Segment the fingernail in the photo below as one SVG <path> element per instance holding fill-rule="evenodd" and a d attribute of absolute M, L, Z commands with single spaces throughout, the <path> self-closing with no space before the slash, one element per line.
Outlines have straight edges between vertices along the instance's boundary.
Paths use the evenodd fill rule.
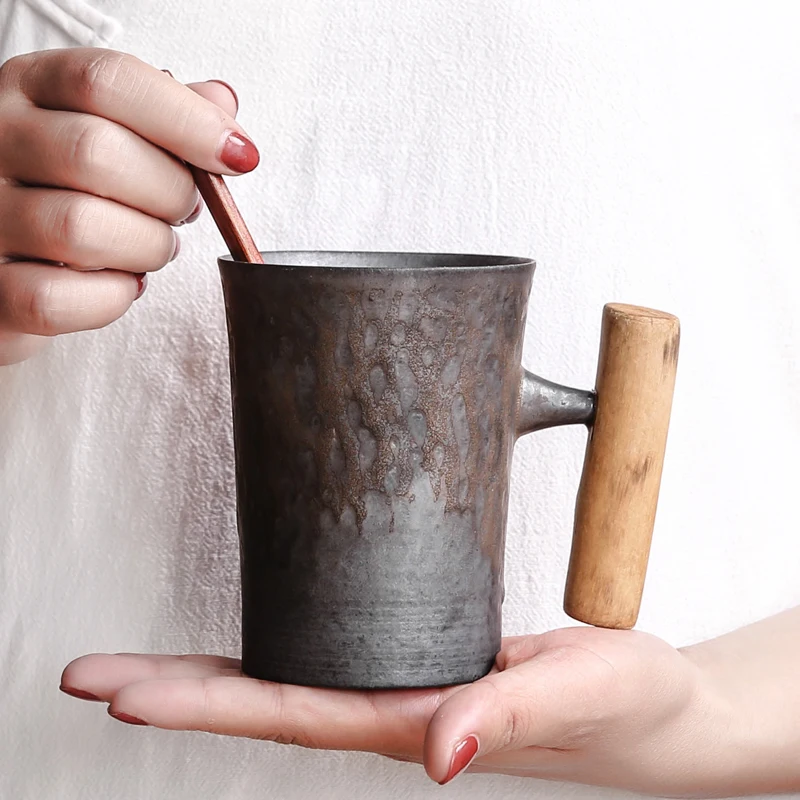
<path fill-rule="evenodd" d="M 239 108 L 239 101 L 238 96 L 236 92 L 231 85 L 224 81 L 220 79 L 212 79 L 207 82 L 212 82 L 217 83 L 223 86 L 229 90 L 233 96 L 236 104 L 237 113 Z"/>
<path fill-rule="evenodd" d="M 99 702 L 102 702 L 100 698 L 89 692 L 71 687 L 61 685 L 59 688 L 62 692 L 70 696 L 83 700 Z"/>
<path fill-rule="evenodd" d="M 202 199 L 198 198 L 197 202 L 193 210 L 188 217 L 185 218 L 180 224 L 181 226 L 187 224 L 191 223 L 198 219 L 201 213 L 203 208 L 203 204 Z"/>
<path fill-rule="evenodd" d="M 167 69 L 162 69 L 161 71 L 166 74 L 170 77 L 174 79 L 174 75 Z"/>
<path fill-rule="evenodd" d="M 477 737 L 474 735 L 469 735 L 454 748 L 449 771 L 444 780 L 439 783 L 443 785 L 451 781 L 469 767 L 478 752 L 479 744 Z"/>
<path fill-rule="evenodd" d="M 138 300 L 142 296 L 146 289 L 148 280 L 146 273 L 139 273 L 134 275 L 136 277 L 138 290 L 134 300 Z"/>
<path fill-rule="evenodd" d="M 136 717 L 122 712 L 108 710 L 109 715 L 118 720 L 128 724 L 142 726 L 148 726 L 148 723 Z"/>
<path fill-rule="evenodd" d="M 175 235 L 175 244 L 174 249 L 172 255 L 169 260 L 171 262 L 175 260 L 178 256 L 180 252 L 181 248 L 181 241 L 176 232 Z"/>
<path fill-rule="evenodd" d="M 258 165 L 260 158 L 257 148 L 245 135 L 235 131 L 228 131 L 224 136 L 220 156 L 222 163 L 231 170 L 240 174 L 252 171 Z"/>

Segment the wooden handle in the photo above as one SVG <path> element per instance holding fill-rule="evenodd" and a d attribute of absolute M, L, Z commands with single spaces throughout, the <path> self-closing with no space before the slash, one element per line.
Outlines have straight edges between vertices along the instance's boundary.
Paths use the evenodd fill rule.
<path fill-rule="evenodd" d="M 573 618 L 595 626 L 626 629 L 634 626 L 638 617 L 655 518 L 677 366 L 680 332 L 678 318 L 662 312 L 623 304 L 609 304 L 604 307 L 596 389 L 597 395 L 595 419 L 591 428 L 577 501 L 574 533 L 563 609 Z"/>
<path fill-rule="evenodd" d="M 226 184 L 221 176 L 200 169 L 193 165 L 187 165 L 191 171 L 197 187 L 233 258 L 238 261 L 253 263 L 263 263 L 263 259 Z"/>

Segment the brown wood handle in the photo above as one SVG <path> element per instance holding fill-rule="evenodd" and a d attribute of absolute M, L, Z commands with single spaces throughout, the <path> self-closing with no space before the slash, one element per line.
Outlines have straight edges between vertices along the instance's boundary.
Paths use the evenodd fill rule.
<path fill-rule="evenodd" d="M 595 419 L 590 431 L 582 477 L 577 497 L 574 533 L 563 609 L 573 618 L 595 626 L 624 629 L 633 627 L 638 617 L 657 506 L 677 366 L 680 331 L 678 318 L 659 311 L 620 304 L 609 304 L 604 307 L 596 388 L 597 395 Z"/>
<path fill-rule="evenodd" d="M 219 175 L 206 172 L 192 165 L 188 165 L 201 195 L 234 260 L 252 263 L 263 263 L 263 259 L 243 219 L 223 178 Z"/>

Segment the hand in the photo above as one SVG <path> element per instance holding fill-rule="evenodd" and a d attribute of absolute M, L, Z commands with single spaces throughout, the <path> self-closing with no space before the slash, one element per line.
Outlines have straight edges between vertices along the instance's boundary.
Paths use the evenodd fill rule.
<path fill-rule="evenodd" d="M 321 689 L 271 683 L 243 677 L 238 660 L 208 656 L 88 655 L 69 664 L 62 677 L 62 690 L 76 696 L 110 703 L 109 713 L 121 721 L 176 730 L 198 730 L 326 749 L 371 751 L 400 760 L 422 762 L 430 778 L 441 783 L 451 780 L 474 757 L 468 771 L 494 772 L 617 787 L 664 795 L 688 795 L 701 789 L 717 744 L 714 738 L 720 716 L 712 711 L 702 671 L 685 656 L 657 638 L 638 632 L 580 628 L 561 629 L 542 635 L 506 639 L 491 674 L 473 684 L 441 689 L 366 691 Z"/>
<path fill-rule="evenodd" d="M 201 211 L 200 199 L 190 173 L 179 158 L 213 172 L 231 175 L 254 169 L 259 155 L 234 119 L 237 108 L 235 94 L 223 83 L 210 81 L 185 87 L 161 71 L 127 55 L 107 50 L 80 48 L 46 51 L 12 58 L 0 67 L 0 364 L 23 360 L 44 341 L 41 337 L 101 327 L 120 317 L 143 291 L 146 274 L 162 267 L 177 255 L 180 244 L 172 227 L 192 220 Z"/>

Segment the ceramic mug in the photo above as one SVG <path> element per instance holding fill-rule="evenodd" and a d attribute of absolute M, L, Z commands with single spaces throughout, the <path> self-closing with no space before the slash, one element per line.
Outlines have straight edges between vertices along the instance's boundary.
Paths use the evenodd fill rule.
<path fill-rule="evenodd" d="M 500 647 L 504 549 L 512 450 L 517 437 L 542 428 L 572 423 L 589 426 L 589 441 L 577 507 L 565 608 L 577 620 L 610 627 L 632 627 L 638 613 L 657 501 L 677 359 L 678 321 L 668 313 L 612 304 L 604 309 L 597 391 L 569 389 L 537 377 L 521 368 L 526 309 L 535 263 L 527 258 L 441 254 L 312 252 L 264 252 L 264 265 L 219 258 L 229 337 L 242 586 L 243 672 L 256 678 L 307 685 L 361 688 L 435 686 L 473 681 L 489 672 Z"/>

